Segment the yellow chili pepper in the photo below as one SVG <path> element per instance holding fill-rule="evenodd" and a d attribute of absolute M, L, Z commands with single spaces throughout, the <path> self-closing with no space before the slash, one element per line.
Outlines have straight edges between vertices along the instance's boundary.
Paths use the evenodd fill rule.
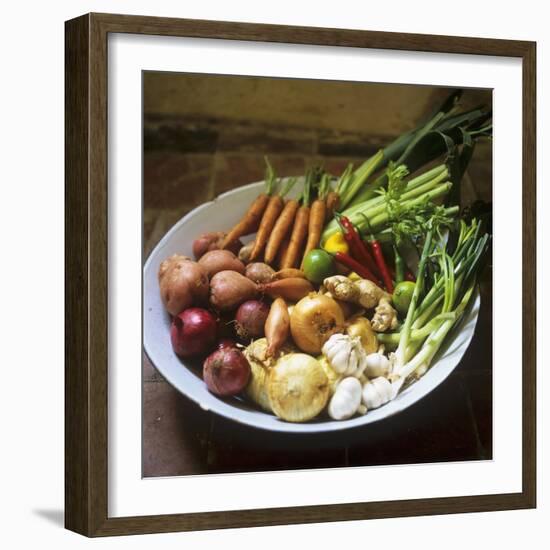
<path fill-rule="evenodd" d="M 328 238 L 323 247 L 325 251 L 333 254 L 337 252 L 348 253 L 349 249 L 348 243 L 346 242 L 342 232 L 338 231 Z"/>

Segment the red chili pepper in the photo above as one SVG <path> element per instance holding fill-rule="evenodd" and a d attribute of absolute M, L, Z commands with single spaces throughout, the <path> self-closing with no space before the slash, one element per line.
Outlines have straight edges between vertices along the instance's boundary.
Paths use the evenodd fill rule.
<path fill-rule="evenodd" d="M 361 277 L 369 280 L 373 282 L 378 285 L 378 281 L 374 275 L 370 271 L 367 267 L 361 264 L 350 256 L 342 252 L 336 252 L 334 256 L 336 261 L 342 264 L 350 269 L 356 273 Z"/>
<path fill-rule="evenodd" d="M 377 276 L 377 285 L 380 273 L 368 249 L 363 242 L 358 231 L 352 222 L 347 217 L 336 214 L 334 214 L 342 230 L 344 237 L 350 248 L 351 256 L 357 260 L 361 264 L 367 267 L 369 271 Z"/>
<path fill-rule="evenodd" d="M 369 241 L 376 263 L 381 275 L 386 291 L 391 294 L 393 293 L 393 281 L 388 267 L 386 263 L 380 243 L 374 236 L 368 219 L 366 215 L 362 214 L 366 220 L 370 235 Z"/>

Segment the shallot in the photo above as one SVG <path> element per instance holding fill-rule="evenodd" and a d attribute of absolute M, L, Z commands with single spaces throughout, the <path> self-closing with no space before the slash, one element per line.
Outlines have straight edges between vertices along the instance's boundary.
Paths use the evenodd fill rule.
<path fill-rule="evenodd" d="M 264 263 L 258 262 L 254 262 L 246 266 L 246 271 L 245 276 L 256 283 L 267 283 L 271 281 L 275 272 L 270 266 Z"/>
<path fill-rule="evenodd" d="M 287 306 L 283 298 L 276 298 L 273 302 L 270 309 L 269 314 L 265 323 L 265 333 L 268 345 L 266 353 L 268 357 L 276 356 L 287 339 L 289 335 L 290 327 L 290 318 Z"/>
<path fill-rule="evenodd" d="M 273 298 L 280 297 L 292 302 L 295 302 L 303 298 L 315 289 L 307 279 L 296 277 L 289 278 L 277 280 L 263 285 L 259 285 L 260 292 L 264 293 Z"/>
<path fill-rule="evenodd" d="M 210 303 L 216 310 L 223 311 L 229 311 L 235 308 L 247 300 L 252 299 L 256 296 L 258 292 L 257 285 L 249 279 L 237 272 L 225 270 L 218 273 L 213 276 L 210 282 Z"/>

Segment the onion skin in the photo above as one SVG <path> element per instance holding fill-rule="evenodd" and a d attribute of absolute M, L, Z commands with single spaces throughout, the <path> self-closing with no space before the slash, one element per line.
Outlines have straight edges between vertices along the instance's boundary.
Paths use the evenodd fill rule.
<path fill-rule="evenodd" d="M 270 308 L 264 302 L 257 300 L 248 300 L 241 304 L 238 309 L 235 316 L 236 323 L 235 324 L 237 336 L 244 341 L 249 341 L 252 339 L 259 338 L 264 336 L 264 325 L 269 314 Z"/>
<path fill-rule="evenodd" d="M 295 343 L 302 351 L 312 354 L 320 354 L 324 343 L 335 333 L 343 332 L 344 326 L 344 317 L 340 306 L 331 298 L 325 295 L 312 293 L 301 300 L 294 306 L 290 315 L 290 330 Z"/>
<path fill-rule="evenodd" d="M 314 291 L 314 287 L 307 279 L 295 277 L 282 279 L 268 283 L 263 285 L 259 285 L 260 292 L 264 293 L 273 298 L 280 297 L 291 302 L 295 302 L 302 299 L 310 293 Z"/>
<path fill-rule="evenodd" d="M 267 283 L 271 281 L 275 272 L 270 266 L 264 263 L 258 262 L 247 264 L 245 276 L 256 283 Z"/>
<path fill-rule="evenodd" d="M 210 282 L 210 303 L 217 311 L 229 311 L 234 309 L 247 300 L 255 298 L 258 292 L 257 285 L 247 278 L 239 273 L 234 271 L 221 271 L 213 276 Z"/>
<path fill-rule="evenodd" d="M 222 349 L 238 349 L 235 341 L 229 338 L 223 338 L 218 341 L 217 345 L 217 349 L 221 350 Z"/>
<path fill-rule="evenodd" d="M 256 242 L 252 241 L 241 247 L 239 251 L 238 252 L 238 257 L 244 264 L 248 264 L 250 261 L 250 257 L 255 243 Z"/>
<path fill-rule="evenodd" d="M 239 394 L 247 385 L 250 378 L 251 368 L 246 358 L 242 352 L 235 348 L 226 348 L 214 351 L 205 361 L 203 365 L 203 378 L 209 390 L 213 393 L 220 396 L 229 396 Z"/>
<path fill-rule="evenodd" d="M 264 330 L 268 344 L 266 353 L 267 357 L 273 357 L 277 355 L 288 338 L 290 331 L 290 318 L 285 300 L 282 298 L 276 298 L 272 304 L 266 321 Z"/>
<path fill-rule="evenodd" d="M 217 336 L 217 323 L 215 317 L 207 310 L 200 308 L 189 308 L 174 317 L 172 323 L 170 331 L 171 342 L 175 353 L 181 357 L 190 357 L 204 355 L 210 351 L 214 346 Z"/>
<path fill-rule="evenodd" d="M 205 269 L 197 263 L 192 261 L 186 256 L 174 255 L 161 263 L 158 276 L 161 296 L 164 306 L 171 315 L 175 316 L 191 306 L 203 304 L 207 301 L 209 290 L 208 277 Z"/>
<path fill-rule="evenodd" d="M 218 272 L 227 270 L 234 271 L 243 274 L 245 273 L 245 266 L 230 250 L 213 250 L 205 253 L 198 262 L 199 265 L 203 266 L 207 273 L 209 278 L 212 278 Z"/>
<path fill-rule="evenodd" d="M 346 332 L 349 336 L 355 337 L 355 336 L 359 337 L 367 355 L 374 353 L 378 350 L 378 340 L 376 334 L 373 330 L 370 321 L 366 318 L 361 316 L 350 320 L 347 325 Z"/>
<path fill-rule="evenodd" d="M 223 242 L 226 236 L 225 232 L 217 231 L 219 232 L 211 232 L 200 235 L 193 243 L 193 254 L 198 261 L 206 252 L 213 250 L 220 250 Z M 241 241 L 237 240 L 229 245 L 226 249 L 236 254 L 243 245 Z"/>

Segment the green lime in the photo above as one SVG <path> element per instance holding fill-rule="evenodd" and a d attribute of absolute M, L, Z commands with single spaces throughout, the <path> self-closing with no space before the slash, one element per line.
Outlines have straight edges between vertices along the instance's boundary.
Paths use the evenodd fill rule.
<path fill-rule="evenodd" d="M 335 274 L 335 266 L 333 258 L 329 253 L 321 249 L 312 249 L 306 256 L 303 263 L 303 270 L 306 277 L 311 282 L 320 284 L 326 278 Z"/>
<path fill-rule="evenodd" d="M 411 301 L 415 286 L 415 283 L 408 281 L 402 281 L 395 286 L 392 298 L 393 303 L 402 318 L 406 316 Z"/>

